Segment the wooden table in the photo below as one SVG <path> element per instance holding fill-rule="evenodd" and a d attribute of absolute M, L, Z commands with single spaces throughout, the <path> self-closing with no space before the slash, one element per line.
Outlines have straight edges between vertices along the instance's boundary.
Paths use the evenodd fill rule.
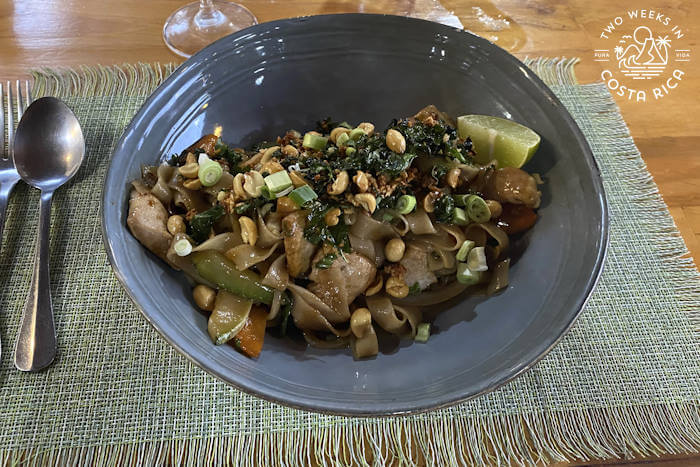
<path fill-rule="evenodd" d="M 456 16 L 466 28 L 492 40 L 519 57 L 532 56 L 564 56 L 582 58 L 576 69 L 580 83 L 600 81 L 604 63 L 593 61 L 593 51 L 603 45 L 599 36 L 604 26 L 629 9 L 651 7 L 671 18 L 690 36 L 700 19 L 700 3 L 690 1 L 654 0 L 643 6 L 634 0 L 559 0 L 555 1 L 535 0 L 448 0 L 351 1 L 337 0 L 239 0 L 263 22 L 287 17 L 328 13 L 355 12 L 404 14 L 423 16 L 437 10 Z M 0 0 L 0 80 L 26 77 L 29 69 L 48 65 L 111 64 L 126 62 L 181 61 L 164 44 L 161 35 L 163 23 L 170 13 L 186 2 L 182 0 L 122 0 L 109 2 L 104 0 Z M 700 157 L 695 153 L 700 144 L 700 100 L 696 97 L 700 91 L 700 59 L 684 63 L 685 75 L 677 88 L 660 100 L 648 99 L 646 103 L 639 103 L 615 96 L 633 136 L 693 256 L 700 259 Z M 663 465 L 700 465 L 700 457 L 669 461 Z M 689 42 L 697 44 L 697 37 Z"/>

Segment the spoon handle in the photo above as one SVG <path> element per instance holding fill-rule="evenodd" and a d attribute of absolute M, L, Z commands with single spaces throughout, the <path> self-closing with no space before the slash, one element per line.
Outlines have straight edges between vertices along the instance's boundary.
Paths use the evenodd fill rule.
<path fill-rule="evenodd" d="M 56 354 L 56 337 L 54 325 L 50 287 L 49 244 L 52 192 L 42 192 L 40 208 L 39 227 L 34 267 L 30 289 L 27 300 L 24 307 L 20 329 L 15 349 L 15 366 L 22 371 L 38 371 L 50 365 Z"/>

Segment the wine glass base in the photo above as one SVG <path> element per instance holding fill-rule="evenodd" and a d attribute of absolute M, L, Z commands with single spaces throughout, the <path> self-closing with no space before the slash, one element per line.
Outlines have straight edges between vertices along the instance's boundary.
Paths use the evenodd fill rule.
<path fill-rule="evenodd" d="M 212 0 L 212 8 L 201 8 L 200 2 L 194 2 L 186 5 L 172 13 L 165 23 L 163 30 L 163 38 L 167 46 L 175 53 L 186 58 L 220 38 L 258 23 L 255 16 L 246 8 L 238 4 L 222 0 Z"/>

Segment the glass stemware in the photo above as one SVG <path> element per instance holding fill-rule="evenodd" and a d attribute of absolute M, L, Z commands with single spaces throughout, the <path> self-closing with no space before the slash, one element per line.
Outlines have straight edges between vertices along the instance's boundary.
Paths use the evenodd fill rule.
<path fill-rule="evenodd" d="M 188 57 L 204 47 L 220 38 L 250 26 L 257 24 L 257 19 L 248 9 L 241 5 L 223 0 L 201 0 L 186 5 L 172 13 L 165 23 L 163 30 L 163 37 L 166 44 L 173 52 L 184 57 Z"/>

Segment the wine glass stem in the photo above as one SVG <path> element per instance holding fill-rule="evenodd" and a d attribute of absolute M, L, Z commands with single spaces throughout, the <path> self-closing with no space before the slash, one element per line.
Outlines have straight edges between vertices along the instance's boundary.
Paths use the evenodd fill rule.
<path fill-rule="evenodd" d="M 220 24 L 224 18 L 220 11 L 216 8 L 211 0 L 200 0 L 200 6 L 199 10 L 195 16 L 194 21 L 197 27 L 201 29 L 205 29 Z"/>

